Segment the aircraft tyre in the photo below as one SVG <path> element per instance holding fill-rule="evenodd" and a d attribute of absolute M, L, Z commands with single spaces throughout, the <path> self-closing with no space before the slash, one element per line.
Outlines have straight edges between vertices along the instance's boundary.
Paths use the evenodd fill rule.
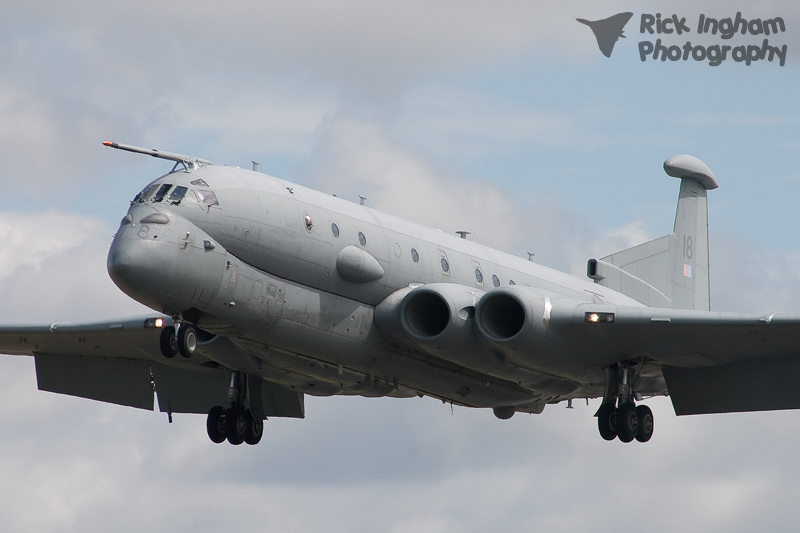
<path fill-rule="evenodd" d="M 166 327 L 162 329 L 160 337 L 160 349 L 163 356 L 167 358 L 172 358 L 176 356 L 178 352 L 178 346 L 175 329 L 174 327 Z"/>
<path fill-rule="evenodd" d="M 638 430 L 635 437 L 638 442 L 648 442 L 652 436 L 654 428 L 654 418 L 651 409 L 645 405 L 640 405 L 636 407 L 636 412 L 638 420 Z"/>
<path fill-rule="evenodd" d="M 614 440 L 617 436 L 617 408 L 611 403 L 603 403 L 597 413 L 599 431 L 602 438 L 608 441 Z"/>
<path fill-rule="evenodd" d="M 234 407 L 227 410 L 225 427 L 227 439 L 230 444 L 239 445 L 243 443 L 247 435 L 248 424 L 247 413 L 242 409 Z"/>
<path fill-rule="evenodd" d="M 211 441 L 218 444 L 223 442 L 226 438 L 226 421 L 225 410 L 220 406 L 213 406 L 208 414 L 207 421 L 207 432 Z"/>
<path fill-rule="evenodd" d="M 246 411 L 247 424 L 246 433 L 244 441 L 250 445 L 258 444 L 262 438 L 264 425 L 263 424 L 263 420 L 253 417 L 250 411 Z"/>
<path fill-rule="evenodd" d="M 636 407 L 633 403 L 623 403 L 617 410 L 617 435 L 622 442 L 631 442 L 637 435 L 639 428 L 639 420 Z"/>
<path fill-rule="evenodd" d="M 192 326 L 183 324 L 177 332 L 178 349 L 182 356 L 188 358 L 192 357 L 197 347 L 197 330 Z"/>

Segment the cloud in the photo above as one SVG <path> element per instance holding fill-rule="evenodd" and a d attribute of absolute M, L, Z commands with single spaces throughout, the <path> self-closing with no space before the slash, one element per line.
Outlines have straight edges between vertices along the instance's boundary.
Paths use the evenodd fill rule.
<path fill-rule="evenodd" d="M 5 243 L 0 252 L 0 298 L 5 303 L 0 309 L 0 320 L 6 323 L 70 321 L 84 320 L 146 312 L 144 307 L 126 297 L 113 284 L 105 270 L 105 258 L 114 232 L 98 220 L 64 211 L 47 211 L 42 213 L 0 212 L 0 239 Z"/>
<path fill-rule="evenodd" d="M 586 261 L 669 232 L 676 190 L 663 185 L 658 166 L 665 156 L 687 147 L 712 154 L 728 202 L 712 202 L 712 302 L 715 309 L 763 313 L 796 309 L 798 257 L 791 235 L 793 181 L 783 178 L 779 195 L 749 175 L 793 176 L 792 107 L 797 75 L 791 64 L 775 72 L 741 66 L 684 70 L 636 62 L 634 16 L 610 63 L 598 53 L 593 35 L 574 18 L 598 19 L 631 8 L 624 3 L 430 2 L 196 3 L 9 3 L 0 22 L 0 66 L 1 182 L 0 321 L 50 323 L 139 313 L 143 308 L 117 291 L 104 270 L 107 246 L 130 197 L 165 167 L 162 161 L 100 149 L 104 138 L 198 155 L 222 163 L 248 165 L 251 158 L 288 172 L 279 174 L 355 201 L 363 193 L 368 205 L 448 231 L 470 230 L 475 240 L 583 276 Z M 619 531 L 622 517 L 643 518 L 651 531 L 790 529 L 800 518 L 792 499 L 797 472 L 794 441 L 800 430 L 797 411 L 675 418 L 667 398 L 648 399 L 656 414 L 656 436 L 647 446 L 601 442 L 592 415 L 598 404 L 548 407 L 543 414 L 499 421 L 488 411 L 453 408 L 431 399 L 308 398 L 306 420 L 270 420 L 259 447 L 216 446 L 207 440 L 203 416 L 167 416 L 36 391 L 32 359 L 0 356 L 0 472 L 0 529 L 34 531 L 253 528 L 276 530 L 505 530 Z M 745 16 L 783 16 L 795 26 L 800 10 L 793 2 L 763 2 L 742 8 Z M 681 2 L 669 4 L 680 15 L 736 16 L 717 2 Z M 793 30 L 781 36 L 794 51 L 800 34 Z M 737 225 L 758 227 L 758 232 L 737 231 Z M 764 172 L 747 167 L 758 157 Z M 644 178 L 659 172 L 657 186 Z M 664 9 L 650 2 L 637 9 Z"/>

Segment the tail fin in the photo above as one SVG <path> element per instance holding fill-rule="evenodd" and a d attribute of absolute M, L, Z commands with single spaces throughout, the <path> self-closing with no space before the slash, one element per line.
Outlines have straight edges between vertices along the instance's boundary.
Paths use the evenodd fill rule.
<path fill-rule="evenodd" d="M 707 191 L 719 187 L 712 171 L 700 160 L 690 155 L 677 155 L 667 159 L 664 164 L 665 173 L 681 179 L 681 184 L 674 228 L 671 234 L 603 258 L 599 260 L 593 259 L 589 261 L 588 274 L 595 282 L 623 293 L 649 306 L 704 310 L 710 310 L 708 224 Z"/>

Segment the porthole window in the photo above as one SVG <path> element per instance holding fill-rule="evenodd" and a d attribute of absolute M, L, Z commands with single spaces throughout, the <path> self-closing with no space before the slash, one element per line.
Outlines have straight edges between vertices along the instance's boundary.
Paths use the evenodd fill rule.
<path fill-rule="evenodd" d="M 447 257 L 446 253 L 442 250 L 438 250 L 440 258 L 440 262 L 442 270 L 442 274 L 449 276 L 450 274 L 450 266 Z"/>
<path fill-rule="evenodd" d="M 313 223 L 312 218 L 310 215 L 306 214 L 304 216 L 304 221 L 306 229 L 310 232 L 311 231 L 313 227 Z"/>
<path fill-rule="evenodd" d="M 497 275 L 492 275 L 492 280 L 494 287 L 499 287 L 500 285 L 500 281 Z"/>
<path fill-rule="evenodd" d="M 338 225 L 335 223 L 334 222 L 331 226 L 331 230 L 333 235 L 338 238 L 340 233 Z"/>
<path fill-rule="evenodd" d="M 509 285 L 515 285 L 517 284 L 513 281 L 515 280 L 510 280 L 509 283 Z"/>
<path fill-rule="evenodd" d="M 483 283 L 483 275 L 480 269 L 476 267 L 475 272 L 476 282 L 480 285 L 484 284 Z"/>
<path fill-rule="evenodd" d="M 419 262 L 419 255 L 416 249 L 412 248 L 411 251 L 411 257 L 414 263 L 415 261 L 415 263 Z"/>
<path fill-rule="evenodd" d="M 359 241 L 362 246 L 365 246 L 366 244 L 366 238 L 363 232 L 359 232 L 358 235 Z"/>

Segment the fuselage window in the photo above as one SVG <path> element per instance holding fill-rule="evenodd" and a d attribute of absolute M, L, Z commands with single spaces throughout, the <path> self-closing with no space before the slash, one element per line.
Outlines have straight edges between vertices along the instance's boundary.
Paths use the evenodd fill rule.
<path fill-rule="evenodd" d="M 176 186 L 175 188 L 168 198 L 168 202 L 170 202 L 174 205 L 178 205 L 182 200 L 186 194 L 189 188 L 182 186 Z"/>
<path fill-rule="evenodd" d="M 483 275 L 480 269 L 481 268 L 476 267 L 475 270 L 475 275 L 478 285 L 483 285 Z"/>
<path fill-rule="evenodd" d="M 492 277 L 493 284 L 495 287 L 499 287 L 500 285 L 500 281 L 498 277 L 498 276 L 493 274 Z"/>
<path fill-rule="evenodd" d="M 197 189 L 197 193 L 200 199 L 204 204 L 209 205 L 220 205 L 215 194 L 212 190 L 204 189 Z"/>
<path fill-rule="evenodd" d="M 411 257 L 414 263 L 415 261 L 415 263 L 419 262 L 419 255 L 416 249 L 412 248 L 411 251 Z"/>
<path fill-rule="evenodd" d="M 153 202 L 159 202 L 163 201 L 164 197 L 172 186 L 172 184 L 166 184 L 166 183 L 161 185 L 161 186 L 158 190 L 153 198 Z"/>
<path fill-rule="evenodd" d="M 446 254 L 443 250 L 439 250 L 441 269 L 442 267 L 442 274 L 450 276 L 450 266 Z"/>
<path fill-rule="evenodd" d="M 509 283 L 509 285 L 515 285 L 517 284 L 513 281 L 515 280 L 510 280 Z"/>
<path fill-rule="evenodd" d="M 334 237 L 338 238 L 340 233 L 338 225 L 335 223 L 334 222 L 331 226 L 331 230 Z"/>
<path fill-rule="evenodd" d="M 359 232 L 358 235 L 359 241 L 362 246 L 365 246 L 366 244 L 366 238 L 363 232 Z"/>
<path fill-rule="evenodd" d="M 309 214 L 305 214 L 304 217 L 304 221 L 307 231 L 312 231 L 313 226 L 313 222 L 312 218 Z"/>

